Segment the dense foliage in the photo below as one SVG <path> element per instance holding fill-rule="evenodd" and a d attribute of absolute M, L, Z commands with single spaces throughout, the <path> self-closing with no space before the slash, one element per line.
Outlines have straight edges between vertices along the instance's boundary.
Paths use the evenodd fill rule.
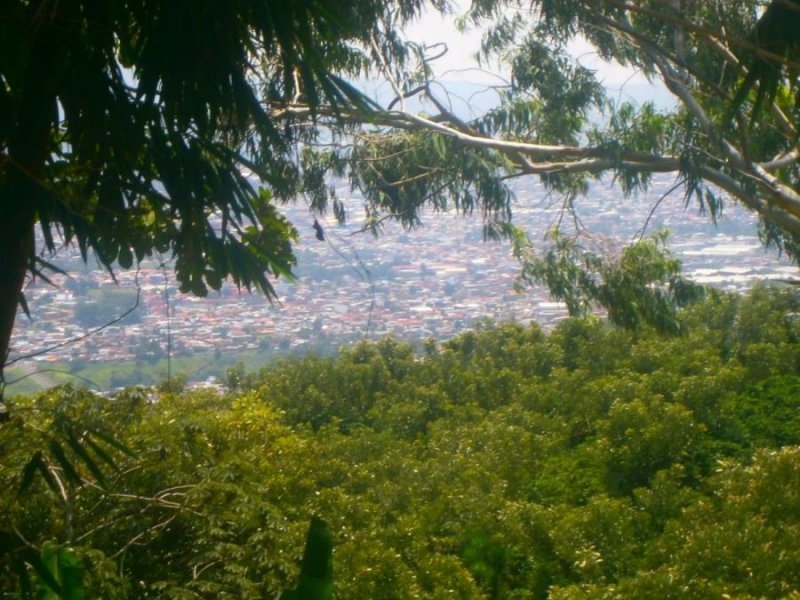
<path fill-rule="evenodd" d="M 284 360 L 255 375 L 232 369 L 225 395 L 200 390 L 157 396 L 135 388 L 108 399 L 66 386 L 17 403 L 0 430 L 2 504 L 0 590 L 20 585 L 15 565 L 30 564 L 31 553 L 66 551 L 83 566 L 87 597 L 266 598 L 295 584 L 305 532 L 314 515 L 329 522 L 333 536 L 335 593 L 337 598 L 643 598 L 796 597 L 800 589 L 800 303 L 797 293 L 759 287 L 745 297 L 716 295 L 682 313 L 682 336 L 618 329 L 594 318 L 566 320 L 547 336 L 536 325 L 488 325 L 438 346 L 431 340 L 418 356 L 411 347 L 390 338 L 345 349 L 335 358 L 304 357 Z"/>

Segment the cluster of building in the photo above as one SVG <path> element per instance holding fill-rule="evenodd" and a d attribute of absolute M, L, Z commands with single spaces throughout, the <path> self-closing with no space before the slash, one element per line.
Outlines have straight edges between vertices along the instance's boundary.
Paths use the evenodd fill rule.
<path fill-rule="evenodd" d="M 514 290 L 520 268 L 508 242 L 484 241 L 481 217 L 441 213 L 424 216 L 424 226 L 409 232 L 390 224 L 377 241 L 368 233 L 360 233 L 359 201 L 355 198 L 347 226 L 320 218 L 325 240 L 317 239 L 312 217 L 304 207 L 290 205 L 285 212 L 299 230 L 297 282 L 275 282 L 279 300 L 273 304 L 261 296 L 239 291 L 228 285 L 204 298 L 180 294 L 171 272 L 155 262 L 143 264 L 138 271 L 119 271 L 115 281 L 102 269 L 73 273 L 71 279 L 55 275 L 56 288 L 37 281 L 25 291 L 34 318 L 18 317 L 12 342 L 12 358 L 51 349 L 31 360 L 143 360 L 169 348 L 172 353 L 233 352 L 271 348 L 313 347 L 320 339 L 348 340 L 394 334 L 403 338 L 452 337 L 482 319 L 536 321 L 547 327 L 566 317 L 565 306 L 551 301 L 545 288 L 530 288 L 521 293 Z M 731 207 L 716 226 L 677 196 L 660 199 L 664 191 L 656 186 L 644 197 L 622 199 L 618 188 L 597 184 L 588 197 L 577 199 L 570 213 L 546 194 L 532 178 L 519 183 L 513 218 L 538 243 L 558 222 L 574 222 L 587 231 L 586 242 L 611 252 L 641 235 L 645 222 L 650 233 L 664 226 L 671 230 L 671 248 L 683 262 L 685 274 L 695 281 L 731 290 L 746 288 L 758 279 L 793 279 L 798 269 L 765 249 L 758 240 L 754 218 L 738 207 Z M 104 288 L 138 290 L 137 318 L 110 325 L 85 338 L 87 330 L 75 321 L 76 306 L 101 298 Z M 75 262 L 68 248 L 59 259 Z M 96 290 L 91 300 L 85 294 L 86 288 Z M 123 304 L 120 315 L 132 307 Z M 659 210 L 649 215 L 656 202 Z"/>

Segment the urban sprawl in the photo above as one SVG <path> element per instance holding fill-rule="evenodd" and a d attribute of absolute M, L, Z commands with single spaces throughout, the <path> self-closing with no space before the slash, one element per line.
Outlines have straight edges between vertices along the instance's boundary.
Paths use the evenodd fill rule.
<path fill-rule="evenodd" d="M 544 288 L 514 291 L 520 264 L 512 256 L 509 242 L 484 241 L 481 215 L 464 216 L 446 212 L 424 215 L 422 227 L 409 231 L 390 224 L 378 239 L 360 230 L 360 200 L 354 197 L 349 204 L 352 212 L 346 225 L 339 225 L 331 218 L 320 217 L 326 240 L 318 240 L 312 227 L 314 218 L 301 200 L 284 211 L 299 231 L 297 281 L 274 281 L 278 302 L 228 286 L 203 298 L 180 293 L 168 265 L 155 260 L 145 262 L 139 270 L 117 271 L 113 279 L 105 269 L 71 271 L 71 277 L 52 275 L 53 286 L 37 280 L 25 290 L 32 319 L 19 314 L 12 342 L 12 358 L 31 355 L 31 361 L 129 360 L 168 344 L 172 353 L 231 352 L 279 347 L 290 349 L 313 347 L 320 339 L 353 340 L 393 334 L 403 339 L 448 338 L 475 326 L 481 319 L 535 321 L 547 328 L 566 316 L 565 306 L 552 301 Z M 665 180 L 641 197 L 624 199 L 617 188 L 598 182 L 588 197 L 575 200 L 575 212 L 594 243 L 618 245 L 636 238 L 646 222 L 650 233 L 666 226 L 670 232 L 670 247 L 683 262 L 685 275 L 695 281 L 729 290 L 744 289 L 760 279 L 794 279 L 797 269 L 764 249 L 757 236 L 755 220 L 741 208 L 729 206 L 716 226 L 677 193 L 658 201 L 673 182 Z M 534 242 L 544 244 L 543 237 L 560 219 L 569 226 L 574 218 L 563 211 L 561 199 L 548 195 L 533 178 L 517 185 L 513 221 L 526 229 Z M 75 317 L 81 306 L 84 313 L 108 291 L 114 293 L 116 317 L 137 305 L 132 314 L 115 325 L 88 325 Z M 65 248 L 52 262 L 74 265 L 79 261 L 76 249 Z M 339 189 L 341 196 L 351 194 L 347 188 Z M 648 221 L 648 216 L 656 203 L 658 207 Z"/>

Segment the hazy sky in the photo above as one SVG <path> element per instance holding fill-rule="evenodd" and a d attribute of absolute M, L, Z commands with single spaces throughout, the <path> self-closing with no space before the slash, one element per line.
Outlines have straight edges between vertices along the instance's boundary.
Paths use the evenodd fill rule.
<path fill-rule="evenodd" d="M 455 23 L 456 15 L 450 15 L 444 16 L 434 11 L 427 11 L 419 20 L 406 29 L 406 33 L 409 39 L 430 45 L 442 42 L 447 44 L 448 52 L 433 63 L 438 74 L 446 79 L 453 80 L 495 83 L 501 83 L 502 80 L 488 72 L 479 68 L 473 57 L 479 49 L 482 35 L 482 31 L 475 29 L 465 32 L 459 32 L 456 28 Z"/>
<path fill-rule="evenodd" d="M 456 30 L 455 15 L 443 16 L 434 11 L 427 11 L 417 23 L 413 23 L 406 31 L 409 39 L 427 44 L 432 44 L 444 41 L 448 47 L 448 53 L 434 63 L 436 71 L 443 79 L 454 81 L 466 81 L 478 83 L 502 84 L 502 71 L 495 66 L 491 71 L 481 70 L 473 58 L 480 46 L 482 31 L 475 29 L 463 33 Z M 591 46 L 581 38 L 570 43 L 570 50 L 581 64 L 596 71 L 601 81 L 612 90 L 621 89 L 623 94 L 628 93 L 640 101 L 647 98 L 649 87 L 658 104 L 663 104 L 665 91 L 663 86 L 654 86 L 643 76 L 628 68 L 605 62 L 599 59 Z M 462 12 L 456 6 L 456 15 Z"/>

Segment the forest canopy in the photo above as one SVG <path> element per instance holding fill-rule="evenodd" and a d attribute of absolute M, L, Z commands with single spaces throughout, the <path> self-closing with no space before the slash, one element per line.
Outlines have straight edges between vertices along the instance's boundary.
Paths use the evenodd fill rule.
<path fill-rule="evenodd" d="M 156 396 L 145 390 L 129 389 L 109 399 L 67 386 L 19 402 L 10 421 L 0 428 L 2 502 L 7 508 L 0 521 L 0 589 L 20 593 L 19 564 L 38 564 L 40 569 L 24 568 L 31 586 L 46 587 L 36 556 L 56 558 L 80 574 L 87 598 L 268 598 L 295 585 L 308 522 L 321 519 L 331 527 L 334 597 L 373 600 L 400 598 L 679 598 L 794 598 L 800 590 L 800 321 L 800 300 L 794 291 L 758 287 L 745 297 L 715 295 L 681 313 L 685 335 L 665 337 L 648 328 L 632 333 L 592 317 L 566 320 L 548 335 L 534 325 L 490 324 L 440 345 L 429 341 L 422 354 L 394 339 L 359 344 L 330 359 L 311 356 L 284 360 L 257 373 L 230 372 L 227 394 L 199 390 Z"/>
<path fill-rule="evenodd" d="M 586 255 L 563 231 L 548 232 L 551 250 L 530 258 L 535 238 L 513 227 L 509 179 L 532 175 L 564 199 L 564 209 L 598 177 L 611 177 L 626 195 L 647 189 L 656 173 L 672 174 L 688 202 L 716 217 L 726 202 L 740 202 L 758 215 L 764 240 L 797 257 L 800 216 L 797 78 L 798 0 L 475 1 L 461 21 L 485 31 L 481 60 L 501 60 L 509 81 L 495 87 L 497 106 L 466 118 L 455 113 L 431 67 L 441 49 L 405 42 L 401 28 L 425 8 L 446 12 L 447 3 L 415 0 L 341 2 L 10 0 L 0 4 L 0 379 L 26 278 L 48 276 L 51 254 L 70 242 L 111 271 L 169 255 L 182 291 L 202 295 L 228 281 L 274 298 L 273 277 L 292 278 L 294 230 L 276 204 L 305 198 L 312 213 L 348 218 L 330 178 L 344 179 L 365 198 L 365 231 L 377 232 L 388 218 L 414 227 L 424 207 L 481 213 L 487 237 L 510 237 L 529 281 L 545 281 L 581 314 L 546 334 L 535 325 L 491 325 L 441 344 L 429 341 L 422 356 L 397 339 L 358 345 L 333 358 L 286 359 L 255 374 L 231 373 L 228 392 L 161 393 L 131 388 L 110 399 L 67 386 L 16 402 L 12 413 L 0 412 L 0 496 L 0 588 L 21 596 L 154 597 L 262 598 L 310 585 L 299 566 L 305 535 L 333 553 L 335 594 L 347 598 L 598 598 L 685 597 L 796 597 L 800 592 L 800 463 L 797 293 L 758 287 L 745 297 L 695 293 L 657 237 L 612 258 Z M 677 101 L 673 110 L 613 101 L 594 73 L 569 56 L 567 42 L 583 38 L 599 55 L 661 82 Z M 353 82 L 378 76 L 390 86 L 391 99 L 368 98 Z M 610 323 L 588 316 L 588 304 L 610 298 Z M 330 563 L 326 554 L 317 572 L 327 599 Z M 616 291 L 622 287 L 649 294 L 646 304 Z"/>

